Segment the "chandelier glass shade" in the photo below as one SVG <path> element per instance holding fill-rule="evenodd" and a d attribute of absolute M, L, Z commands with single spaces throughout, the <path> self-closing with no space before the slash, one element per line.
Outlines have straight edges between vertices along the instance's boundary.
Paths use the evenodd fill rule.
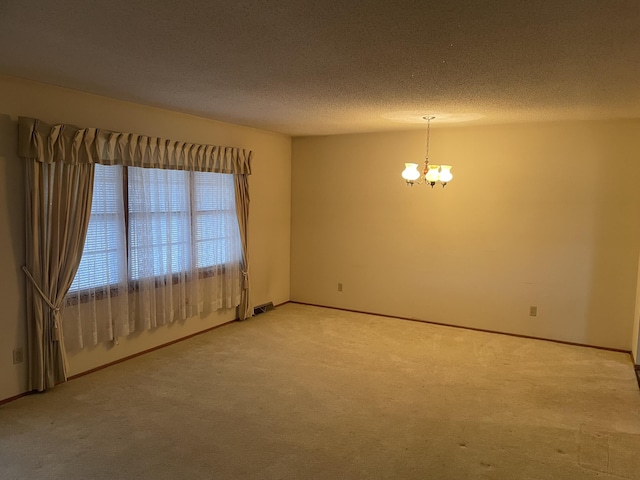
<path fill-rule="evenodd" d="M 436 117 L 430 116 L 425 116 L 424 118 L 427 122 L 426 152 L 425 157 L 424 168 L 422 174 L 419 172 L 417 163 L 405 163 L 405 168 L 401 175 L 405 180 L 407 185 L 412 186 L 415 184 L 427 184 L 433 187 L 436 183 L 440 183 L 444 188 L 453 178 L 450 165 L 437 165 L 429 163 L 430 126 L 430 121 Z"/>
<path fill-rule="evenodd" d="M 414 182 L 420 178 L 420 173 L 418 170 L 418 163 L 405 163 L 405 169 L 402 173 L 402 177 L 408 182 L 406 183 Z"/>

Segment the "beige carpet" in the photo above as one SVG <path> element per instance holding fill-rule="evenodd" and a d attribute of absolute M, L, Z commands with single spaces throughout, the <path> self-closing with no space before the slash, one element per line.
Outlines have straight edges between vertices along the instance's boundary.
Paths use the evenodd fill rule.
<path fill-rule="evenodd" d="M 26 397 L 0 407 L 0 479 L 443 479 L 640 479 L 640 394 L 629 356 L 623 354 L 292 304 L 288 304 L 246 322 L 236 323 L 65 384 L 49 393 Z"/>

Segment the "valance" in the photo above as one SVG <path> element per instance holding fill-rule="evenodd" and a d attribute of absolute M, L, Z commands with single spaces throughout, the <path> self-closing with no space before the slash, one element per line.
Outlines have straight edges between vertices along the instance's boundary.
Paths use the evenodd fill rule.
<path fill-rule="evenodd" d="M 113 132 L 96 128 L 80 128 L 65 124 L 49 125 L 35 118 L 19 117 L 19 155 L 24 158 L 29 158 L 44 163 L 60 162 L 70 164 L 97 163 L 107 165 L 120 165 L 149 168 L 197 171 L 233 174 L 251 174 L 251 165 L 252 151 L 238 148 L 189 143 L 126 133 Z"/>

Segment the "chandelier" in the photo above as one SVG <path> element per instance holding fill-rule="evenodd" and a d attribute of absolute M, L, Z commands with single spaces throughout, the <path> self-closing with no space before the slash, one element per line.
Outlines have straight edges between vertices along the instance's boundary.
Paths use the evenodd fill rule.
<path fill-rule="evenodd" d="M 444 188 L 453 178 L 450 165 L 441 165 L 429 164 L 430 125 L 431 120 L 435 118 L 434 116 L 424 116 L 423 119 L 427 121 L 426 152 L 423 172 L 422 177 L 418 169 L 418 163 L 405 163 L 405 169 L 402 173 L 402 176 L 408 185 L 412 186 L 415 184 L 428 184 L 433 188 L 436 183 L 440 183 Z"/>

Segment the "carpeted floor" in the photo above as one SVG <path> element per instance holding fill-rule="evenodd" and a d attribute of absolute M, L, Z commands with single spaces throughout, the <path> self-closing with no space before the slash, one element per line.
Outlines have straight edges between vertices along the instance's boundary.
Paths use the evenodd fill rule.
<path fill-rule="evenodd" d="M 640 395 L 630 358 L 624 354 L 293 304 L 288 304 L 243 323 L 236 323 L 67 383 L 48 393 L 26 397 L 0 407 L 0 479 L 439 479 L 640 479 Z"/>

